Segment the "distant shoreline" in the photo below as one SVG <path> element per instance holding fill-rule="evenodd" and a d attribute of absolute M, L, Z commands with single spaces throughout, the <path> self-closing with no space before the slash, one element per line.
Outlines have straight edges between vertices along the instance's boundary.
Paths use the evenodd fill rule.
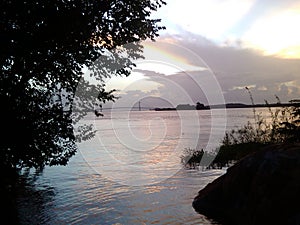
<path fill-rule="evenodd" d="M 204 106 L 204 107 L 200 109 L 196 109 L 196 105 L 194 108 L 181 109 L 183 108 L 155 108 L 150 110 L 159 111 L 166 111 L 183 110 L 208 110 L 212 109 L 237 108 L 255 108 L 278 107 L 284 107 L 295 106 L 299 106 L 300 104 L 300 103 L 281 103 L 263 104 L 257 104 L 251 105 L 240 103 L 230 103 L 223 105 L 225 104 L 214 105 Z"/>
<path fill-rule="evenodd" d="M 300 103 L 281 103 L 263 104 L 257 104 L 251 105 L 239 103 L 227 103 L 229 104 L 221 105 L 214 105 L 210 106 L 210 109 L 223 108 L 255 108 L 272 107 L 284 107 L 295 106 L 299 106 L 300 104 Z"/>

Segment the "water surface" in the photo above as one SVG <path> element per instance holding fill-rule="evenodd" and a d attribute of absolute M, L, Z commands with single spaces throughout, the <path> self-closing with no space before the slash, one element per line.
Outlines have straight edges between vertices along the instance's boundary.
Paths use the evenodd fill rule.
<path fill-rule="evenodd" d="M 251 109 L 230 109 L 225 116 L 221 110 L 212 118 L 211 111 L 187 111 L 182 114 L 172 111 L 164 112 L 133 112 L 129 114 L 118 112 L 114 114 L 105 113 L 103 118 L 88 117 L 85 122 L 93 122 L 98 131 L 95 138 L 87 142 L 79 144 L 80 150 L 78 154 L 72 158 L 68 166 L 64 167 L 60 166 L 47 168 L 42 173 L 35 176 L 31 174 L 31 182 L 20 192 L 17 200 L 21 224 L 148 224 L 216 224 L 215 222 L 195 212 L 192 207 L 192 202 L 198 191 L 224 173 L 226 169 L 220 170 L 187 170 L 180 164 L 180 153 L 185 147 L 192 148 L 204 148 L 208 145 L 211 129 L 211 120 L 215 119 L 215 131 L 222 133 L 224 115 L 226 119 L 226 129 L 243 124 L 254 117 Z M 221 140 L 217 139 L 210 146 L 218 146 Z M 264 113 L 266 109 L 258 109 Z M 212 137 L 220 136 L 216 133 Z"/>

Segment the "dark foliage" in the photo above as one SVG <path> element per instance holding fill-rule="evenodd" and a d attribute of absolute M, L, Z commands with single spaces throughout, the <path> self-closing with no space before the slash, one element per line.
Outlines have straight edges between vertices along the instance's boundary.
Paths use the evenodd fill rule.
<path fill-rule="evenodd" d="M 220 168 L 224 167 L 228 167 L 240 160 L 246 156 L 251 154 L 255 152 L 259 149 L 265 145 L 260 143 L 248 142 L 250 143 L 245 143 L 233 145 L 222 145 L 219 150 L 218 153 L 212 163 L 211 166 Z"/>
<path fill-rule="evenodd" d="M 278 108 L 273 109 L 269 106 L 269 118 L 263 117 L 253 108 L 254 123 L 249 121 L 247 124 L 239 128 L 226 132 L 226 133 L 219 151 L 212 164 L 218 164 L 221 166 L 228 166 L 231 162 L 236 162 L 247 155 L 255 152 L 263 146 L 279 143 L 300 143 L 300 104 L 295 104 L 291 106 L 282 106 L 279 97 L 276 96 Z M 251 92 L 246 88 L 250 96 L 250 98 L 253 106 L 254 102 Z M 266 103 L 268 105 L 267 100 Z"/>
<path fill-rule="evenodd" d="M 198 110 L 206 108 L 203 106 L 205 105 L 199 102 L 196 103 L 196 109 Z"/>
<path fill-rule="evenodd" d="M 201 150 L 189 149 L 185 149 L 181 158 L 182 163 L 189 168 L 195 168 L 199 167 L 201 163 L 209 168 L 217 168 L 228 167 L 250 154 L 254 153 L 263 146 L 279 143 L 300 143 L 300 104 L 295 104 L 291 106 L 282 106 L 278 97 L 276 96 L 278 103 L 277 102 L 278 108 L 273 109 L 269 106 L 269 118 L 262 117 L 253 107 L 253 116 L 254 114 L 253 122 L 248 121 L 247 124 L 232 130 L 226 132 L 217 154 L 204 157 L 208 159 L 212 158 L 214 160 L 208 160 L 209 164 L 203 164 L 203 156 L 208 153 Z M 252 103 L 254 105 L 252 94 L 249 92 Z"/>
<path fill-rule="evenodd" d="M 159 20 L 149 18 L 152 11 L 156 10 L 165 3 L 161 0 L 69 0 L 38 0 L 24 1 L 16 0 L 6 1 L 2 0 L 0 16 L 0 66 L 1 70 L 0 85 L 0 93 L 2 128 L 2 133 L 0 145 L 0 159 L 1 167 L 17 169 L 27 167 L 41 168 L 47 165 L 66 165 L 68 161 L 76 152 L 75 139 L 84 140 L 92 136 L 93 132 L 89 126 L 83 126 L 78 137 L 74 136 L 72 122 L 85 115 L 93 106 L 92 102 L 97 99 L 99 103 L 115 99 L 113 92 L 107 92 L 102 80 L 113 75 L 128 75 L 133 66 L 132 60 L 141 57 L 142 49 L 139 41 L 149 38 L 153 40 L 158 35 L 158 31 L 164 28 L 158 25 Z M 100 81 L 100 85 L 90 84 L 86 81 L 81 80 L 83 67 L 87 67 L 95 79 Z M 81 90 L 76 95 L 76 105 L 73 97 L 80 82 Z M 71 114 L 75 106 L 82 113 Z M 111 56 L 106 52 L 111 51 Z M 101 56 L 106 56 L 96 61 Z"/>
<path fill-rule="evenodd" d="M 181 162 L 186 168 L 193 169 L 197 169 L 200 167 L 209 167 L 215 156 L 214 154 L 203 150 L 204 149 L 199 150 L 188 148 L 186 148 L 181 156 Z"/>

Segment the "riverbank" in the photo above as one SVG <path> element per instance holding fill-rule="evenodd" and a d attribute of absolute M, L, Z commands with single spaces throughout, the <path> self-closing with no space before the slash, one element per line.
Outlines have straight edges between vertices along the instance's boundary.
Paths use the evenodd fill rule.
<path fill-rule="evenodd" d="M 200 190 L 193 202 L 193 206 L 196 211 L 209 217 L 221 222 L 223 224 L 241 224 L 245 225 L 262 224 L 282 225 L 293 224 L 300 224 L 300 208 L 298 207 L 300 199 L 300 185 L 299 181 L 300 173 L 300 144 L 273 144 L 261 148 L 254 153 L 247 156 L 228 169 L 226 173 L 209 184 L 204 189 Z"/>

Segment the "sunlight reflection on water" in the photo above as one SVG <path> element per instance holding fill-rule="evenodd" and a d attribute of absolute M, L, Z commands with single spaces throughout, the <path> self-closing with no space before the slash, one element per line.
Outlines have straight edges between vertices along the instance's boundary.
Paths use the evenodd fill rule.
<path fill-rule="evenodd" d="M 172 146 L 176 145 L 179 132 L 174 128 L 179 125 L 176 116 L 167 115 L 170 129 L 166 133 L 167 140 L 163 140 L 160 148 L 146 152 L 129 152 L 121 148 L 119 143 L 111 140 L 112 130 L 106 126 L 99 130 L 102 139 L 107 139 L 104 145 L 112 150 L 118 160 L 125 160 L 133 165 L 140 164 L 144 170 L 139 171 L 140 179 L 146 185 L 140 186 L 132 186 L 119 183 L 106 174 L 116 174 L 123 179 L 135 179 L 136 173 L 132 173 L 125 167 L 114 166 L 114 161 L 107 159 L 101 151 L 101 145 L 97 142 L 90 141 L 83 144 L 85 151 L 72 158 L 68 166 L 64 167 L 59 166 L 48 168 L 32 182 L 19 193 L 18 202 L 19 212 L 22 224 L 124 224 L 214 224 L 214 222 L 195 212 L 192 207 L 192 202 L 198 191 L 224 173 L 226 170 L 210 170 L 206 171 L 196 170 L 187 170 L 182 168 L 180 162 L 180 155 L 169 157 Z M 252 117 L 252 110 L 227 110 L 230 127 L 243 124 Z M 210 131 L 208 110 L 200 115 L 201 128 L 198 146 L 204 145 Z M 189 141 L 196 136 L 192 129 L 182 136 L 185 147 L 189 147 Z M 151 165 L 161 161 L 166 158 L 165 167 L 151 167 Z M 142 123 L 138 114 L 137 116 L 130 119 L 136 119 L 138 128 Z M 163 172 L 169 169 L 175 169 L 171 176 Z M 99 173 L 97 165 L 105 169 L 104 173 Z M 146 134 L 139 134 L 143 139 Z M 105 124 L 106 118 L 100 124 Z M 216 146 L 220 143 L 216 140 Z M 90 160 L 88 165 L 85 161 Z M 159 126 L 154 124 L 154 128 Z"/>
<path fill-rule="evenodd" d="M 140 187 L 128 186 L 116 183 L 105 178 L 100 175 L 93 172 L 87 165 L 86 167 L 78 155 L 68 167 L 52 168 L 45 170 L 36 183 L 36 187 L 45 186 L 54 187 L 55 195 L 50 198 L 41 198 L 41 196 L 34 194 L 27 198 L 19 199 L 21 208 L 27 208 L 29 201 L 33 205 L 39 205 L 35 211 L 28 212 L 23 210 L 23 224 L 131 224 L 212 224 L 212 222 L 203 216 L 196 213 L 192 208 L 191 204 L 198 191 L 214 179 L 224 173 L 224 170 L 205 171 L 203 172 L 195 170 L 181 170 L 174 176 L 161 183 Z M 29 216 L 32 213 L 41 214 L 34 217 Z M 43 208 L 42 212 L 37 210 Z"/>
<path fill-rule="evenodd" d="M 223 137 L 222 129 L 226 124 L 220 127 L 220 132 L 211 133 L 212 127 L 211 111 L 201 111 L 192 110 L 190 111 L 174 111 L 162 112 L 148 111 L 144 112 L 132 111 L 128 114 L 121 112 L 106 113 L 110 119 L 95 118 L 91 115 L 85 119 L 84 123 L 94 123 L 95 127 L 98 131 L 94 139 L 79 144 L 79 148 L 82 155 L 86 161 L 95 171 L 111 180 L 127 185 L 142 186 L 159 182 L 172 176 L 181 169 L 180 158 L 183 149 L 187 148 L 198 149 L 202 148 L 205 149 L 208 144 L 215 149 L 219 145 L 221 137 Z M 220 121 L 226 122 L 221 110 L 219 114 Z M 213 144 L 208 142 L 211 139 L 216 140 Z M 217 121 L 218 117 L 213 119 Z M 105 130 L 101 130 L 104 126 Z"/>

